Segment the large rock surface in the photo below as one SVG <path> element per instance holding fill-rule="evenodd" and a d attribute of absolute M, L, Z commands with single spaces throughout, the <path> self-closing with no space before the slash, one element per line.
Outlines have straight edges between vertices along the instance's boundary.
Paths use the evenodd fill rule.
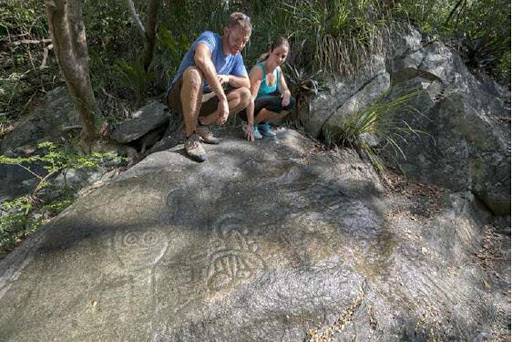
<path fill-rule="evenodd" d="M 510 116 L 510 108 L 505 108 L 497 94 L 489 90 L 487 85 L 474 77 L 465 66 L 459 55 L 439 42 L 433 42 L 394 61 L 390 70 L 394 93 L 402 95 L 421 88 L 430 92 L 410 104 L 423 114 L 412 117 L 403 112 L 396 113 L 395 120 L 406 119 L 411 126 L 429 133 L 429 136 L 418 137 L 398 142 L 407 159 L 398 161 L 402 170 L 413 178 L 445 186 L 457 191 L 471 191 L 497 215 L 510 215 L 510 178 L 511 167 L 510 150 L 510 129 L 499 118 Z"/>
<path fill-rule="evenodd" d="M 510 129 L 504 122 L 510 122 L 510 92 L 494 83 L 480 80 L 471 74 L 457 53 L 438 41 L 423 41 L 420 33 L 412 29 L 402 34 L 397 33 L 390 37 L 388 50 L 385 56 L 374 56 L 367 70 L 349 78 L 332 75 L 325 77 L 325 88 L 299 110 L 299 118 L 307 132 L 316 137 L 322 136 L 328 139 L 340 132 L 347 118 L 366 108 L 378 97 L 388 91 L 392 93 L 389 100 L 421 89 L 428 92 L 409 103 L 420 114 L 410 115 L 410 108 L 396 113 L 394 120 L 398 126 L 404 121 L 412 128 L 426 132 L 425 136 L 412 136 L 405 140 L 391 134 L 406 158 L 389 153 L 387 160 L 411 178 L 448 187 L 454 191 L 472 191 L 495 215 L 510 215 L 511 200 L 510 191 L 511 184 Z"/>
<path fill-rule="evenodd" d="M 281 129 L 276 138 L 250 143 L 243 140 L 240 132 L 222 131 L 224 141 L 218 146 L 205 146 L 210 160 L 199 165 L 185 157 L 181 146 L 153 154 L 109 184 L 82 198 L 50 224 L 31 237 L 0 263 L 0 341 L 305 341 L 328 337 L 332 340 L 383 341 L 440 339 L 470 340 L 510 335 L 510 307 L 510 253 L 500 265 L 493 259 L 483 268 L 474 254 L 485 251 L 482 246 L 484 216 L 476 215 L 469 195 L 440 192 L 427 197 L 419 190 L 406 194 L 386 192 L 373 172 L 353 153 L 322 152 L 310 141 L 294 131 Z"/>
<path fill-rule="evenodd" d="M 61 142 L 62 137 L 71 130 L 81 130 L 79 117 L 71 98 L 68 93 L 66 87 L 60 87 L 51 91 L 46 95 L 43 105 L 38 108 L 33 114 L 28 116 L 19 123 L 16 128 L 4 137 L 0 142 L 0 154 L 11 153 L 15 150 L 29 145 L 33 148 L 38 142 L 47 141 L 54 141 Z"/>

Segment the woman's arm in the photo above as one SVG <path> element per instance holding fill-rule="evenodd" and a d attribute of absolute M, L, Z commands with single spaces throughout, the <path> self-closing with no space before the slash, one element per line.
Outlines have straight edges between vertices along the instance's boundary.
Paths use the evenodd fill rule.
<path fill-rule="evenodd" d="M 259 89 L 263 79 L 263 71 L 262 69 L 258 64 L 251 69 L 250 75 L 249 73 L 250 84 L 250 88 L 253 100 L 255 100 L 257 96 Z"/>
<path fill-rule="evenodd" d="M 251 100 L 249 104 L 246 109 L 248 125 L 246 132 L 246 138 L 250 141 L 254 141 L 253 129 L 255 113 L 254 112 L 254 100 L 256 99 L 258 92 L 262 79 L 262 71 L 260 67 L 253 67 L 249 76 L 250 87 L 251 95 Z"/>
<path fill-rule="evenodd" d="M 246 109 L 248 124 L 247 128 L 245 132 L 246 139 L 252 142 L 254 141 L 254 134 L 253 130 L 254 120 L 254 101 L 251 97 L 249 104 L 246 108 Z"/>
<path fill-rule="evenodd" d="M 279 66 L 279 81 L 278 88 L 281 95 L 282 100 L 282 104 L 285 108 L 290 102 L 291 93 L 289 90 L 283 73 L 281 68 Z"/>

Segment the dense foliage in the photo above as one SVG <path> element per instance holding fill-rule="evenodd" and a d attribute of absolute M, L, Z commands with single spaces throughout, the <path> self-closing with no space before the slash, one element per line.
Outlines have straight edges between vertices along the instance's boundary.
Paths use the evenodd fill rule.
<path fill-rule="evenodd" d="M 393 25 L 410 22 L 431 35 L 439 38 L 460 50 L 472 70 L 488 74 L 501 82 L 508 82 L 510 75 L 510 2 L 505 0 L 424 0 L 385 1 L 381 0 L 263 0 L 253 1 L 219 0 L 206 1 L 192 0 L 163 1 L 160 5 L 156 52 L 150 72 L 146 74 L 139 64 L 144 45 L 124 1 L 85 0 L 83 4 L 94 90 L 105 116 L 122 117 L 129 106 L 139 105 L 147 96 L 161 96 L 191 41 L 203 30 L 220 32 L 228 13 L 240 9 L 253 17 L 254 33 L 244 53 L 248 65 L 252 64 L 277 34 L 289 36 L 292 43 L 292 54 L 289 61 L 296 69 L 309 71 L 330 70 L 348 74 L 362 67 L 368 55 L 382 49 L 382 37 Z M 0 10 L 0 103 L 0 138 L 9 127 L 9 123 L 31 108 L 41 94 L 61 83 L 51 49 L 49 60 L 42 64 L 49 37 L 44 7 L 40 1 L 7 0 Z M 135 1 L 137 12 L 144 18 L 147 1 Z M 22 40 L 39 41 L 29 43 Z"/>

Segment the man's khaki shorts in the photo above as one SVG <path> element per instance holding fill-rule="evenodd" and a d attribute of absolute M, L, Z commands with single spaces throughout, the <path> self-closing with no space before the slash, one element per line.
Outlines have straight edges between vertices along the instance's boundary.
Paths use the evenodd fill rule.
<path fill-rule="evenodd" d="M 183 78 L 180 76 L 179 78 L 173 86 L 168 92 L 167 99 L 167 103 L 168 107 L 183 116 L 183 112 L 181 100 L 181 96 L 180 96 L 183 83 Z M 213 92 L 204 93 L 202 96 L 201 106 L 199 116 L 206 116 L 212 113 L 217 110 L 219 101 L 215 93 Z M 236 89 L 228 85 L 224 90 L 226 95 L 232 91 Z"/>

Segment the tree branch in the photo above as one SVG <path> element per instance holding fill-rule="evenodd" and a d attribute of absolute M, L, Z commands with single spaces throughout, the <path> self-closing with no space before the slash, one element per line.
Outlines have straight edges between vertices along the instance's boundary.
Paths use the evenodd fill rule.
<path fill-rule="evenodd" d="M 50 39 L 32 40 L 24 39 L 22 40 L 13 42 L 12 44 L 16 46 L 18 46 L 22 44 L 35 44 L 46 43 L 50 43 L 53 41 Z"/>
<path fill-rule="evenodd" d="M 145 41 L 146 37 L 146 31 L 137 13 L 134 5 L 133 0 L 126 0 L 126 2 L 130 10 L 132 17 L 136 24 L 139 29 L 140 32 L 144 39 Z"/>

